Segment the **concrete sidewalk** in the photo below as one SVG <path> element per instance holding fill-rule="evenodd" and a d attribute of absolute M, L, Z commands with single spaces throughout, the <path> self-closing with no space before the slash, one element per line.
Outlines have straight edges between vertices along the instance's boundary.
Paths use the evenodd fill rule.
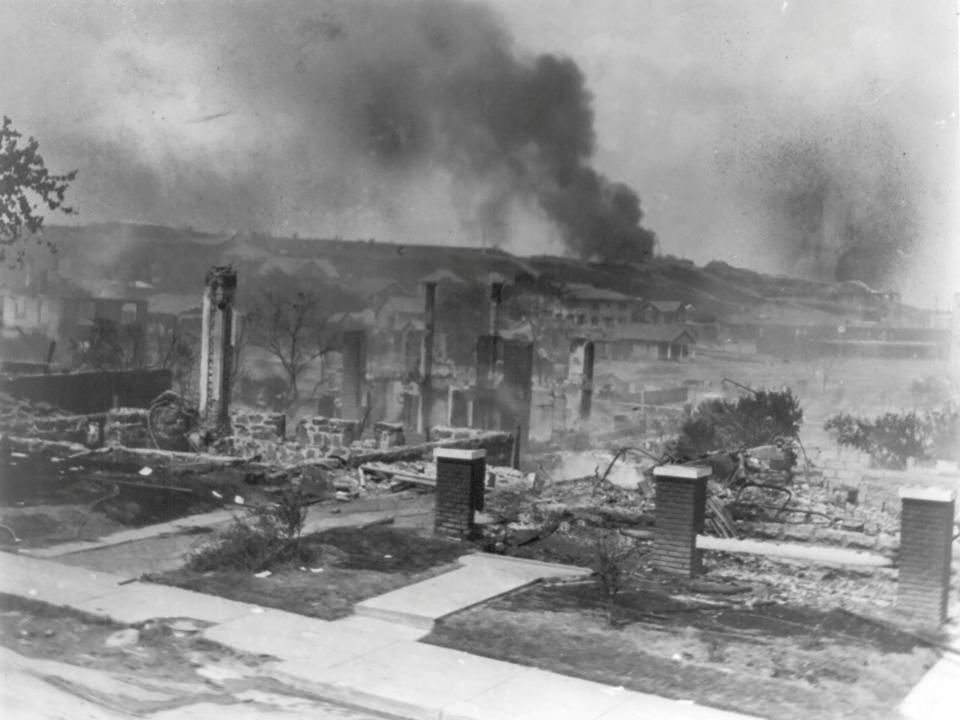
<path fill-rule="evenodd" d="M 945 629 L 948 636 L 947 644 L 952 648 L 952 652 L 945 653 L 905 698 L 899 708 L 902 716 L 910 720 L 954 720 L 960 713 L 960 639 L 960 623 L 955 619 Z M 951 614 L 956 617 L 956 612 Z"/>
<path fill-rule="evenodd" d="M 674 720 L 733 720 L 745 716 L 645 694 L 417 642 L 428 630 L 359 615 L 334 622 L 259 607 L 174 588 L 136 582 L 121 585 L 121 577 L 21 555 L 0 555 L 0 592 L 27 597 L 104 616 L 123 623 L 136 623 L 158 617 L 186 617 L 213 623 L 205 632 L 207 638 L 238 650 L 273 655 L 277 660 L 264 669 L 276 678 L 328 698 L 405 717 L 451 720 L 625 720 L 640 717 L 670 717 Z M 502 565 L 511 581 L 533 582 L 538 571 L 545 578 L 571 569 L 544 563 Z M 479 556 L 466 561 L 491 578 L 498 565 Z"/>

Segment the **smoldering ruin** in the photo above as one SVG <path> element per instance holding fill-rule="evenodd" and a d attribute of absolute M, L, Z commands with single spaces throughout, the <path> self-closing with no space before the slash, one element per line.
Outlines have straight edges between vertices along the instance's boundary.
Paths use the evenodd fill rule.
<path fill-rule="evenodd" d="M 650 697 L 759 717 L 919 716 L 931 697 L 925 674 L 953 652 L 957 598 L 955 494 L 960 460 L 960 293 L 929 308 L 913 300 L 921 267 L 951 222 L 941 200 L 953 177 L 933 156 L 956 143 L 956 113 L 930 96 L 942 78 L 908 89 L 898 79 L 924 66 L 922 50 L 885 35 L 895 17 L 908 35 L 928 26 L 925 14 L 861 20 L 855 3 L 843 4 L 821 46 L 808 40 L 824 15 L 814 6 L 755 8 L 736 21 L 699 6 L 681 11 L 620 6 L 598 62 L 596 29 L 564 27 L 577 9 L 516 9 L 471 2 L 240 2 L 221 12 L 198 2 L 129 9 L 118 31 L 92 10 L 62 9 L 79 29 L 49 56 L 72 59 L 77 115 L 69 131 L 51 121 L 34 127 L 48 168 L 79 168 L 66 193 L 82 224 L 58 225 L 54 207 L 22 266 L 0 270 L 0 546 L 13 569 L 2 589 L 4 645 L 24 672 L 66 677 L 89 658 L 122 687 L 148 688 L 170 706 L 253 703 L 265 710 L 305 686 L 317 697 L 396 713 L 581 717 L 649 711 Z M 548 699 L 528 682 L 532 667 L 558 687 Z M 43 606 L 73 583 L 84 591 L 58 608 Z M 26 99 L 37 94 L 17 78 L 2 80 Z M 268 679 L 277 698 L 249 694 Z M 48 60 L 38 60 L 34 80 L 49 78 Z M 119 625 L 98 631 L 88 613 Z"/>

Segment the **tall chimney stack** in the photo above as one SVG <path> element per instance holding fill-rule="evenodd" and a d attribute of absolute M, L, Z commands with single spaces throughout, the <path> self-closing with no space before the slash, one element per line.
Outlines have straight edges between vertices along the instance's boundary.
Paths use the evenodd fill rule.
<path fill-rule="evenodd" d="M 504 283 L 499 281 L 491 281 L 490 309 L 490 321 L 489 334 L 496 338 L 499 334 L 500 308 L 502 301 Z"/>
<path fill-rule="evenodd" d="M 214 424 L 221 433 L 228 433 L 230 428 L 229 406 L 233 370 L 232 366 L 234 345 L 233 308 L 237 284 L 237 274 L 235 269 L 229 266 L 214 266 L 207 273 L 203 304 L 201 350 L 200 413 L 207 425 Z"/>
<path fill-rule="evenodd" d="M 425 331 L 423 345 L 422 367 L 423 375 L 421 386 L 421 423 L 423 432 L 429 436 L 431 423 L 432 387 L 432 368 L 434 352 L 434 338 L 436 314 L 436 282 L 428 281 L 425 284 Z"/>
<path fill-rule="evenodd" d="M 579 413 L 581 421 L 588 421 L 590 417 L 592 406 L 595 347 L 593 341 L 585 341 L 583 348 L 583 369 L 581 383 L 581 389 Z"/>

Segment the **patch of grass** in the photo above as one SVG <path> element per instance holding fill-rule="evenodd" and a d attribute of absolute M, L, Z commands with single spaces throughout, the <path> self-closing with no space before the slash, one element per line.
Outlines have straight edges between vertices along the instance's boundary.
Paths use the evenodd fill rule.
<path fill-rule="evenodd" d="M 320 573 L 290 569 L 275 573 L 268 577 L 258 578 L 247 572 L 196 573 L 184 570 L 170 572 L 152 577 L 155 581 L 232 600 L 254 604 L 332 621 L 352 615 L 354 604 L 452 570 L 453 566 L 445 565 L 412 575 L 364 570 L 348 570 L 336 567 L 326 568 Z"/>
<path fill-rule="evenodd" d="M 811 717 L 854 718 L 886 718 L 937 658 L 937 653 L 896 632 L 883 630 L 842 613 L 819 613 L 801 608 L 779 607 L 730 610 L 690 609 L 689 604 L 654 591 L 625 590 L 614 597 L 620 619 L 619 629 L 610 628 L 607 615 L 609 601 L 598 585 L 539 586 L 455 614 L 436 626 L 426 642 L 635 690 L 780 720 L 807 720 Z"/>
<path fill-rule="evenodd" d="M 362 528 L 352 527 L 337 528 L 296 538 L 282 537 L 257 525 L 241 522 L 230 527 L 219 541 L 193 557 L 185 569 L 151 576 L 154 581 L 227 598 L 330 620 L 349 616 L 356 603 L 429 578 L 455 568 L 452 562 L 469 550 L 463 544 L 421 535 L 414 531 L 385 525 Z M 271 576 L 257 578 L 254 573 L 270 570 Z"/>
<path fill-rule="evenodd" d="M 442 539 L 389 525 L 378 525 L 364 528 L 350 527 L 335 528 L 309 536 L 305 540 L 337 548 L 344 555 L 338 563 L 341 567 L 360 570 L 378 570 L 388 572 L 418 573 L 440 564 L 450 563 L 469 551 L 469 547 L 457 542 Z"/>

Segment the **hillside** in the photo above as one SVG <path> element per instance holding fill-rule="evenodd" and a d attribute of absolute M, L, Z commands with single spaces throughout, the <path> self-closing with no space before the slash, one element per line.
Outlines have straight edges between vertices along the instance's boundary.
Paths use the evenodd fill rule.
<path fill-rule="evenodd" d="M 423 277 L 440 270 L 447 270 L 470 284 L 486 284 L 491 273 L 497 273 L 511 281 L 521 277 L 548 285 L 584 283 L 651 300 L 683 300 L 701 309 L 701 319 L 803 323 L 834 322 L 849 310 L 837 301 L 837 284 L 769 275 L 712 261 L 703 267 L 667 256 L 641 264 L 600 264 L 553 256 L 518 257 L 497 249 L 420 245 L 401 245 L 365 240 L 282 238 L 247 233 L 219 234 L 143 224 L 112 223 L 86 226 L 50 226 L 45 237 L 59 248 L 56 256 L 34 247 L 28 270 L 2 270 L 0 286 L 59 294 L 135 295 L 149 298 L 151 294 L 200 294 L 206 269 L 213 264 L 235 264 L 240 272 L 241 297 L 271 270 L 291 275 L 305 274 L 310 267 L 327 281 L 354 287 L 357 282 L 377 280 L 393 281 L 412 290 Z"/>

